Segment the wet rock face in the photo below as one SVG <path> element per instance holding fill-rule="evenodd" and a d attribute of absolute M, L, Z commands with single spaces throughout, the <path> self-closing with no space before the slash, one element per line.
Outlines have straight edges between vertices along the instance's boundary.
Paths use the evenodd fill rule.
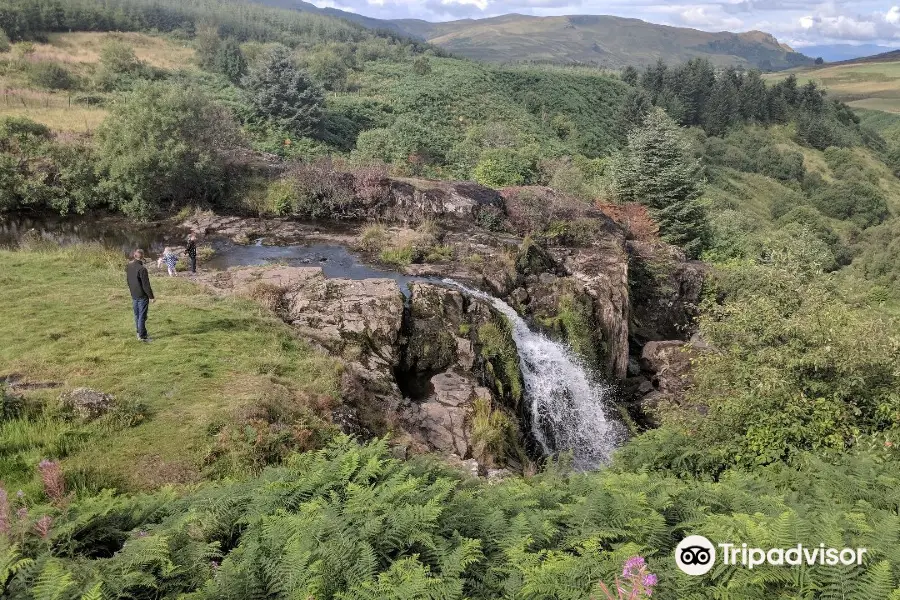
<path fill-rule="evenodd" d="M 638 391 L 643 397 L 641 402 L 643 410 L 651 412 L 662 401 L 680 403 L 692 384 L 690 375 L 692 360 L 696 358 L 702 350 L 700 346 L 677 340 L 648 342 L 642 350 L 641 363 L 648 378 L 642 381 Z"/>
<path fill-rule="evenodd" d="M 479 330 L 500 318 L 486 302 L 468 297 L 455 289 L 428 283 L 413 283 L 405 330 L 407 335 L 401 365 L 396 375 L 408 393 L 397 409 L 400 422 L 419 444 L 427 448 L 468 460 L 475 456 L 487 467 L 504 460 L 504 456 L 489 456 L 478 450 L 473 431 L 474 405 L 480 400 L 488 410 L 499 410 L 507 413 L 514 421 L 515 407 L 497 374 L 501 368 L 493 366 L 491 358 L 482 356 L 478 338 Z M 427 385 L 412 392 L 409 388 L 408 381 L 427 377 Z"/>
<path fill-rule="evenodd" d="M 668 244 L 628 241 L 628 252 L 631 264 L 631 286 L 633 315 L 631 336 L 635 343 L 641 346 L 650 341 L 671 340 L 687 340 L 694 333 L 704 281 L 710 269 L 701 261 L 689 261 L 680 250 Z"/>
<path fill-rule="evenodd" d="M 408 400 L 401 405 L 401 421 L 418 437 L 431 448 L 446 454 L 453 453 L 462 458 L 469 458 L 473 455 L 471 425 L 471 407 L 476 399 L 480 398 L 490 401 L 491 394 L 488 389 L 477 385 L 471 377 L 457 372 L 446 372 L 433 376 L 430 381 L 433 391 L 422 403 Z"/>
<path fill-rule="evenodd" d="M 409 329 L 403 367 L 405 371 L 426 372 L 434 372 L 446 370 L 457 362 L 458 352 L 460 344 L 457 340 L 461 337 L 461 329 L 465 329 L 466 320 L 465 309 L 465 300 L 459 291 L 443 288 L 430 284 L 413 283 L 410 287 L 411 295 L 408 319 Z"/>
<path fill-rule="evenodd" d="M 435 451 L 470 460 L 475 453 L 472 428 L 473 403 L 479 399 L 498 410 L 503 410 L 496 390 L 490 389 L 490 383 L 501 381 L 488 375 L 495 368 L 477 352 L 477 329 L 499 317 L 486 302 L 470 299 L 454 288 L 419 282 L 410 284 L 411 295 L 407 309 L 396 282 L 387 278 L 358 280 L 326 279 L 320 268 L 272 266 L 235 269 L 223 272 L 201 274 L 196 280 L 218 292 L 248 297 L 274 310 L 302 336 L 340 358 L 344 366 L 341 384 L 344 404 L 332 412 L 332 422 L 353 435 L 381 435 L 393 430 L 396 444 L 414 452 Z M 416 393 L 400 389 L 416 379 L 428 384 Z M 491 456 L 486 464 L 493 467 L 494 462 Z"/>

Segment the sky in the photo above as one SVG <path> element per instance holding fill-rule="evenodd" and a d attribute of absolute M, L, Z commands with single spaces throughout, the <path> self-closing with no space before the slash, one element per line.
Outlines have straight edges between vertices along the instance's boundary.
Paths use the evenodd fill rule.
<path fill-rule="evenodd" d="M 900 47 L 900 5 L 897 0 L 835 0 L 827 1 L 805 0 L 689 0 L 670 2 L 654 0 L 333 0 L 311 0 L 319 7 L 329 6 L 383 19 L 416 18 L 432 21 L 490 17 L 513 12 L 541 16 L 581 14 L 601 14 L 640 18 L 650 22 L 715 31 L 739 31 L 760 30 L 773 34 L 781 41 L 799 47 L 817 44 L 846 43 L 852 44 L 871 43 Z"/>

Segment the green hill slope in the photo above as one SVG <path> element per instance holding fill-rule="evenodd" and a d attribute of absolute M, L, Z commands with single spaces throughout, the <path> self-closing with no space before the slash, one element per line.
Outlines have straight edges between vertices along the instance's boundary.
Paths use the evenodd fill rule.
<path fill-rule="evenodd" d="M 543 62 L 592 64 L 613 68 L 649 65 L 661 58 L 670 63 L 683 62 L 696 57 L 706 57 L 718 66 L 740 65 L 768 70 L 777 70 L 813 64 L 812 59 L 779 42 L 768 33 L 754 31 L 742 33 L 712 32 L 654 24 L 637 19 L 600 15 L 582 15 L 545 17 L 511 14 L 485 19 L 468 19 L 439 23 L 415 19 L 381 20 L 331 8 L 319 8 L 301 0 L 264 0 L 264 4 L 341 18 L 371 29 L 380 29 L 428 41 L 463 57 L 494 62 Z"/>
<path fill-rule="evenodd" d="M 706 57 L 718 65 L 741 65 L 775 69 L 811 64 L 812 60 L 784 45 L 768 34 L 757 32 L 738 34 L 726 32 L 716 33 L 652 24 L 640 20 L 606 16 L 535 17 L 519 15 L 507 15 L 498 18 L 473 21 L 458 21 L 425 28 L 418 24 L 407 24 L 403 31 L 411 35 L 423 35 L 428 41 L 462 56 L 483 60 L 502 61 L 537 61 L 590 63 L 615 68 L 630 65 L 648 65 L 662 58 L 670 62 L 680 62 L 696 57 Z"/>

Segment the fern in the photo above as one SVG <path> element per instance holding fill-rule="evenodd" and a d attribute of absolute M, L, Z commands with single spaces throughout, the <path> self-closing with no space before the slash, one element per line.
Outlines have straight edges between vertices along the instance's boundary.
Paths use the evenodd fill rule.
<path fill-rule="evenodd" d="M 22 569 L 31 565 L 35 562 L 29 558 L 23 558 L 19 553 L 19 549 L 17 545 L 10 545 L 3 549 L 0 555 L 0 588 L 4 588 L 11 577 Z"/>
<path fill-rule="evenodd" d="M 61 600 L 68 597 L 70 590 L 75 586 L 75 582 L 71 574 L 59 561 L 54 560 L 50 560 L 45 563 L 32 589 L 34 600 Z"/>

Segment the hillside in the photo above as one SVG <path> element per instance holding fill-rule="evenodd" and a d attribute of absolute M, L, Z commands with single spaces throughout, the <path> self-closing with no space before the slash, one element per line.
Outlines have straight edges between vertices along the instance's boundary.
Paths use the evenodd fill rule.
<path fill-rule="evenodd" d="M 466 20 L 434 24 L 417 21 L 395 21 L 406 34 L 421 37 L 460 56 L 497 62 L 549 62 L 594 64 L 612 68 L 649 65 L 662 58 L 669 62 L 681 62 L 697 57 L 707 58 L 719 66 L 738 65 L 778 70 L 813 63 L 811 59 L 778 42 L 775 38 L 762 32 L 732 33 L 727 32 L 713 33 L 654 24 L 639 20 L 608 16 L 592 16 L 536 17 L 519 15 L 505 16 L 480 20 Z"/>
<path fill-rule="evenodd" d="M 720 32 L 712 33 L 694 29 L 653 24 L 642 20 L 600 15 L 578 15 L 554 17 L 541 17 L 513 14 L 484 19 L 468 19 L 436 23 L 415 19 L 381 20 L 331 8 L 320 8 L 300 0 L 263 0 L 268 5 L 342 18 L 369 28 L 385 30 L 424 40 L 462 57 L 493 62 L 516 62 L 581 63 L 613 68 L 650 65 L 660 59 L 677 64 L 696 57 L 707 58 L 717 65 L 755 67 L 765 70 L 778 70 L 814 63 L 812 59 L 779 42 L 769 34 L 757 31 L 741 33 Z"/>
<path fill-rule="evenodd" d="M 840 62 L 817 67 L 795 69 L 767 77 L 773 81 L 781 81 L 789 74 L 794 74 L 802 85 L 813 80 L 826 89 L 830 97 L 843 101 L 853 108 L 885 111 L 893 113 L 900 113 L 900 51 L 893 51 L 888 53 Z"/>

